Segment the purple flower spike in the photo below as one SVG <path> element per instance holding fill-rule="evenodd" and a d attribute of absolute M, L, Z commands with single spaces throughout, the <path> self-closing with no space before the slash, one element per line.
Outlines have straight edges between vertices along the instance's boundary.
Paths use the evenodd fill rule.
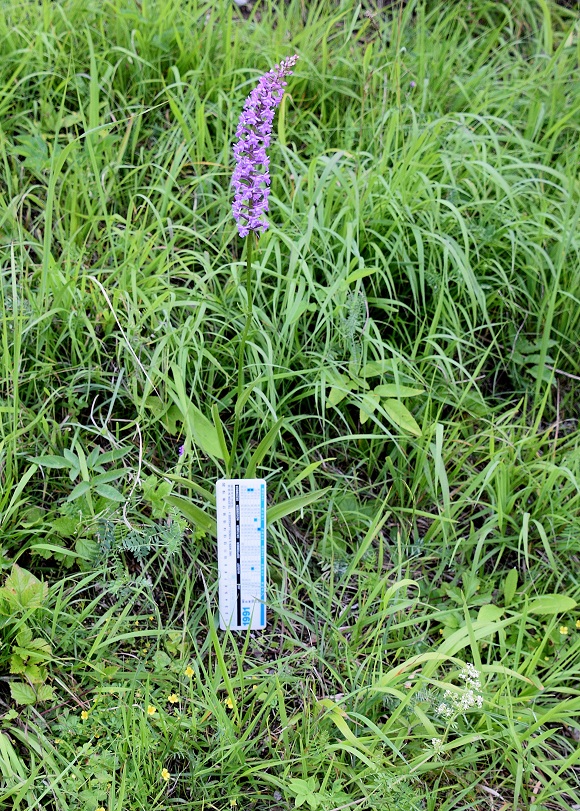
<path fill-rule="evenodd" d="M 295 55 L 284 60 L 261 78 L 257 86 L 247 98 L 237 127 L 236 136 L 238 140 L 233 149 L 236 165 L 233 173 L 232 184 L 235 194 L 232 210 L 241 237 L 247 236 L 250 231 L 266 231 L 269 223 L 263 216 L 268 209 L 268 201 L 270 180 L 269 169 L 269 159 L 266 152 L 270 142 L 275 111 L 282 99 L 286 82 L 282 80 L 290 74 L 299 56 Z"/>

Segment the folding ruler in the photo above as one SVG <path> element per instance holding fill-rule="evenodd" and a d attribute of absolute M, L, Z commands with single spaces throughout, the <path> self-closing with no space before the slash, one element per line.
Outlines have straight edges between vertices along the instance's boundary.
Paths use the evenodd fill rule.
<path fill-rule="evenodd" d="M 220 628 L 234 630 L 263 629 L 266 625 L 266 483 L 264 479 L 220 479 L 216 485 Z"/>

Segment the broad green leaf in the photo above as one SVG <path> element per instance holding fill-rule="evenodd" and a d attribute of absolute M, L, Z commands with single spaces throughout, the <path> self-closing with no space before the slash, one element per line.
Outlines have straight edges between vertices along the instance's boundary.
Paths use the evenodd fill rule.
<path fill-rule="evenodd" d="M 267 522 L 272 523 L 290 514 L 299 510 L 320 499 L 331 488 L 327 487 L 302 496 L 298 496 L 287 500 L 279 504 L 272 506 L 267 509 Z"/>
<path fill-rule="evenodd" d="M 99 543 L 91 538 L 80 537 L 75 541 L 74 550 L 75 557 L 79 558 L 90 563 L 94 563 L 98 559 L 100 550 Z"/>
<path fill-rule="evenodd" d="M 183 424 L 184 420 L 183 414 L 178 406 L 174 404 L 170 406 L 170 407 L 164 415 L 161 421 L 168 432 L 173 436 L 179 432 L 178 423 Z"/>
<path fill-rule="evenodd" d="M 484 623 L 494 622 L 502 616 L 505 608 L 491 604 L 482 605 L 479 610 L 477 618 L 477 622 Z"/>
<path fill-rule="evenodd" d="M 103 497 L 112 501 L 119 503 L 124 502 L 126 499 L 117 489 L 112 486 L 108 484 L 97 484 L 95 488 L 96 492 Z"/>
<path fill-rule="evenodd" d="M 312 776 L 307 779 L 295 778 L 290 779 L 288 787 L 291 792 L 295 795 L 295 807 L 299 808 L 307 801 L 312 811 L 319 805 L 318 781 Z"/>
<path fill-rule="evenodd" d="M 12 608 L 19 609 L 31 609 L 41 607 L 47 597 L 48 591 L 48 584 L 40 581 L 33 575 L 25 569 L 14 563 L 10 574 L 6 578 L 4 586 L 0 590 L 0 596 L 4 597 Z"/>
<path fill-rule="evenodd" d="M 36 664 L 27 663 L 24 672 L 24 676 L 28 682 L 34 684 L 34 685 L 43 683 L 45 681 L 47 674 L 46 669 Z"/>
<path fill-rule="evenodd" d="M 25 672 L 26 668 L 26 664 L 25 659 L 21 656 L 16 653 L 10 656 L 10 674 L 21 674 Z"/>
<path fill-rule="evenodd" d="M 221 460 L 224 458 L 218 432 L 214 424 L 192 403 L 190 403 L 188 415 L 189 423 L 194 441 L 202 451 L 208 455 Z"/>
<path fill-rule="evenodd" d="M 507 575 L 504 581 L 503 588 L 504 600 L 504 604 L 507 608 L 511 605 L 517 589 L 518 579 L 518 573 L 516 568 L 512 568 Z"/>
<path fill-rule="evenodd" d="M 349 388 L 335 387 L 333 386 L 329 391 L 326 402 L 328 406 L 336 406 L 347 396 L 349 392 Z"/>
<path fill-rule="evenodd" d="M 36 638 L 29 640 L 24 644 L 16 644 L 12 649 L 15 653 L 27 658 L 37 663 L 50 660 L 52 657 L 52 646 L 45 640 L 36 636 Z M 16 641 L 19 642 L 19 636 Z"/>
<path fill-rule="evenodd" d="M 22 513 L 21 523 L 25 528 L 29 528 L 38 524 L 43 520 L 46 514 L 44 508 L 37 506 L 29 508 Z"/>
<path fill-rule="evenodd" d="M 393 366 L 391 358 L 380 361 L 371 361 L 366 364 L 359 374 L 364 378 L 374 377 L 379 376 L 387 372 L 392 371 Z"/>
<path fill-rule="evenodd" d="M 104 484 L 113 481 L 117 480 L 125 476 L 127 471 L 124 469 L 113 469 L 99 474 L 91 478 L 91 485 Z"/>
<path fill-rule="evenodd" d="M 327 396 L 326 401 L 327 406 L 335 406 L 343 400 L 353 388 L 356 388 L 356 384 L 347 376 L 335 370 L 327 370 L 325 374 L 326 384 L 331 386 Z"/>
<path fill-rule="evenodd" d="M 359 411 L 359 419 L 361 424 L 365 424 L 375 411 L 379 403 L 379 397 L 372 393 L 364 394 L 360 402 Z"/>
<path fill-rule="evenodd" d="M 424 389 L 395 384 L 386 384 L 375 387 L 374 392 L 377 395 L 383 398 L 389 398 L 410 397 L 420 395 L 424 393 Z"/>
<path fill-rule="evenodd" d="M 387 399 L 382 402 L 382 405 L 390 419 L 398 426 L 404 430 L 416 436 L 421 436 L 421 430 L 414 418 L 407 408 L 399 401 L 393 399 Z"/>
<path fill-rule="evenodd" d="M 196 445 L 206 454 L 217 459 L 223 459 L 223 454 L 219 436 L 215 426 L 190 399 L 187 394 L 185 382 L 182 371 L 179 366 L 173 364 L 171 367 L 175 384 L 168 387 L 168 392 L 182 416 L 189 430 L 189 434 Z M 171 407 L 166 416 L 171 414 Z"/>
<path fill-rule="evenodd" d="M 84 789 L 78 793 L 78 798 L 84 809 L 94 809 L 98 807 L 99 802 L 102 792 L 97 792 L 90 789 Z M 92 773 L 96 776 L 96 771 L 94 765 L 92 768 L 93 772 Z"/>
<path fill-rule="evenodd" d="M 37 457 L 30 457 L 28 460 L 43 467 L 55 469 L 59 469 L 70 468 L 70 462 L 61 456 L 51 455 L 45 455 Z"/>
<path fill-rule="evenodd" d="M 50 525 L 55 532 L 63 538 L 69 538 L 75 535 L 79 524 L 78 520 L 75 518 L 65 516 L 54 519 L 50 524 Z"/>
<path fill-rule="evenodd" d="M 530 367 L 528 371 L 531 376 L 535 379 L 541 378 L 544 382 L 549 383 L 556 384 L 555 374 L 550 369 L 546 364 L 541 366 L 535 365 Z M 545 360 L 550 364 L 550 359 L 546 358 Z"/>
<path fill-rule="evenodd" d="M 10 691 L 12 699 L 18 704 L 23 705 L 33 705 L 36 701 L 36 694 L 34 690 L 30 685 L 20 682 L 10 682 Z"/>
<path fill-rule="evenodd" d="M 101 452 L 100 447 L 96 446 L 92 450 L 89 454 L 86 460 L 87 466 L 90 469 L 94 469 L 97 464 L 97 460 L 99 460 L 99 456 Z"/>
<path fill-rule="evenodd" d="M 166 652 L 162 650 L 157 650 L 153 656 L 153 661 L 155 668 L 158 672 L 162 672 L 171 666 L 172 660 Z"/>
<path fill-rule="evenodd" d="M 91 486 L 88 481 L 83 481 L 78 483 L 73 489 L 67 498 L 67 501 L 72 501 L 84 495 L 89 491 Z"/>
<path fill-rule="evenodd" d="M 51 700 L 54 698 L 54 691 L 51 685 L 41 684 L 37 689 L 37 702 L 43 702 Z"/>
<path fill-rule="evenodd" d="M 566 595 L 556 594 L 545 594 L 533 600 L 528 606 L 528 613 L 544 615 L 563 613 L 570 611 L 576 607 L 577 603 L 574 599 Z"/>
<path fill-rule="evenodd" d="M 79 458 L 77 454 L 70 449 L 66 448 L 63 451 L 63 455 L 70 465 L 77 467 L 79 466 Z M 82 450 L 83 449 L 79 448 L 79 453 L 84 455 Z"/>
<path fill-rule="evenodd" d="M 105 452 L 100 454 L 98 458 L 99 465 L 103 465 L 108 464 L 114 461 L 117 461 L 123 458 L 133 450 L 129 447 L 124 448 L 116 448 L 110 451 Z"/>
<path fill-rule="evenodd" d="M 206 514 L 200 507 L 181 497 L 173 495 L 169 495 L 164 498 L 164 501 L 177 509 L 184 517 L 203 530 L 209 533 L 214 537 L 217 537 L 217 531 L 216 520 Z"/>
<path fill-rule="evenodd" d="M 16 641 L 19 646 L 24 647 L 32 641 L 32 631 L 27 625 L 23 625 L 16 636 Z"/>
<path fill-rule="evenodd" d="M 144 406 L 151 411 L 156 418 L 159 419 L 168 411 L 169 405 L 168 403 L 164 403 L 162 399 L 155 395 L 151 395 L 146 398 L 144 402 Z"/>

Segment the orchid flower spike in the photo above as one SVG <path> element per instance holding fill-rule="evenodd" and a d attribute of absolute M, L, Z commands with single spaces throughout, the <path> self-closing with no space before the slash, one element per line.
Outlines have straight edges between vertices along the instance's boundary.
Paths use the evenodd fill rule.
<path fill-rule="evenodd" d="M 264 215 L 268 208 L 268 198 L 270 189 L 269 160 L 266 151 L 270 143 L 275 110 L 281 102 L 286 84 L 284 78 L 290 74 L 299 56 L 295 55 L 284 60 L 270 71 L 261 77 L 257 85 L 246 100 L 238 125 L 236 133 L 237 142 L 233 148 L 236 164 L 233 174 L 232 183 L 235 194 L 232 210 L 241 237 L 245 237 L 252 231 L 266 231 L 269 225 Z"/>

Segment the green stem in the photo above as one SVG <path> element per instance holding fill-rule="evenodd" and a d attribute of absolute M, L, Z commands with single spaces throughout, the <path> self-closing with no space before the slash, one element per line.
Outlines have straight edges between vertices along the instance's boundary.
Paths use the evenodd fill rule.
<path fill-rule="evenodd" d="M 228 473 L 228 477 L 232 477 L 239 432 L 240 412 L 239 405 L 242 396 L 244 385 L 245 349 L 253 317 L 252 280 L 251 274 L 253 245 L 254 239 L 253 233 L 251 230 L 246 239 L 246 288 L 247 304 L 246 319 L 239 346 L 238 361 L 237 393 L 235 410 L 234 427 L 232 443 Z"/>

